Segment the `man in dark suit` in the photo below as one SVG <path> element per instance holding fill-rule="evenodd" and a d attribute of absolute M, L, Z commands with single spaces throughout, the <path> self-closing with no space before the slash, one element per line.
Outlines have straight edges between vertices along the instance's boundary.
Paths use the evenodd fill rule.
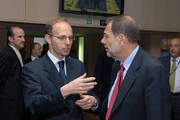
<path fill-rule="evenodd" d="M 104 36 L 101 41 L 107 51 L 107 55 L 112 57 L 116 59 L 116 61 L 113 65 L 112 74 L 112 79 L 111 88 L 107 97 L 106 97 L 102 106 L 101 119 L 104 120 L 165 120 L 170 120 L 170 109 L 169 96 L 170 98 L 169 84 L 167 80 L 167 75 L 161 63 L 157 59 L 153 57 L 142 49 L 138 44 L 139 40 L 139 31 L 134 20 L 128 16 L 116 16 L 109 21 L 104 31 Z"/>
<path fill-rule="evenodd" d="M 2 51 L 3 57 L 0 62 L 1 66 L 0 68 L 3 73 L 4 74 L 1 73 L 0 77 L 0 81 L 4 81 L 0 85 L 2 89 L 0 91 L 0 120 L 24 120 L 23 116 L 24 114 L 24 109 L 23 98 L 21 80 L 22 72 L 22 68 L 23 64 L 21 55 L 19 51 L 20 49 L 24 47 L 24 41 L 25 43 L 24 35 L 25 37 L 24 31 L 23 29 L 17 26 L 13 26 L 12 28 L 11 26 L 8 32 L 8 46 Z"/>
<path fill-rule="evenodd" d="M 26 64 L 37 59 L 39 59 L 39 58 L 41 55 L 42 51 L 40 43 L 32 43 L 31 48 L 31 56 L 24 61 L 25 65 Z"/>
<path fill-rule="evenodd" d="M 78 60 L 74 58 L 67 57 L 70 52 L 71 48 L 73 42 L 72 29 L 70 25 L 67 20 L 62 18 L 58 19 L 52 21 L 51 23 L 47 25 L 47 34 L 45 35 L 45 39 L 49 46 L 49 50 L 46 55 L 39 59 L 24 66 L 23 73 L 24 80 L 23 84 L 24 88 L 24 99 L 27 110 L 28 108 L 32 113 L 32 114 L 36 115 L 38 119 L 45 120 L 82 120 L 83 118 L 80 107 L 84 109 L 88 109 L 92 107 L 95 103 L 96 99 L 92 96 L 87 94 L 88 91 L 93 88 L 98 83 L 94 82 L 95 78 L 91 77 L 86 78 L 85 69 L 83 64 Z M 79 99 L 84 101 L 89 100 L 87 104 L 79 107 L 74 103 Z"/>
<path fill-rule="evenodd" d="M 162 62 L 166 69 L 169 74 L 169 79 L 171 91 L 171 98 L 172 114 L 172 120 L 180 120 L 180 81 L 179 83 L 180 79 L 180 66 L 179 68 L 180 64 L 180 38 L 173 38 L 170 40 L 170 44 L 169 49 L 170 56 L 168 56 L 160 58 L 161 63 Z M 174 65 L 173 64 L 173 60 L 174 62 L 175 65 Z M 173 65 L 174 67 L 173 69 Z"/>
<path fill-rule="evenodd" d="M 97 59 L 95 68 L 94 77 L 96 77 L 96 80 L 98 84 L 97 85 L 96 87 L 95 85 L 95 89 L 94 89 L 97 94 L 98 97 L 99 95 L 100 100 L 103 101 L 104 101 L 104 99 L 107 95 L 109 93 L 107 93 L 109 89 L 110 85 L 109 87 L 110 82 L 112 69 L 112 65 L 114 61 L 115 60 L 111 57 L 108 57 L 105 50 L 101 52 L 100 52 Z"/>

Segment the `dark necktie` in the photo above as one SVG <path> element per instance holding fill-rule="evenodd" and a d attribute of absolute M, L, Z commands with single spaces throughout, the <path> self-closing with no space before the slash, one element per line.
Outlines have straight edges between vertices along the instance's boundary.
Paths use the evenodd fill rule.
<path fill-rule="evenodd" d="M 110 100 L 109 107 L 106 114 L 106 120 L 108 120 L 113 106 L 117 95 L 118 93 L 118 91 L 122 83 L 124 71 L 124 68 L 123 63 L 120 67 L 120 72 L 118 76 L 118 79 L 115 86 Z"/>
<path fill-rule="evenodd" d="M 61 79 L 64 81 L 64 85 L 67 81 L 64 69 L 64 61 L 60 61 L 58 62 L 59 66 L 59 71 Z"/>

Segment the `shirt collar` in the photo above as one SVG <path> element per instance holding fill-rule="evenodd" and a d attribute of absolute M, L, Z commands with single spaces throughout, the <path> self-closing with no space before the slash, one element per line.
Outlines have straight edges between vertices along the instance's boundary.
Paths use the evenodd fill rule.
<path fill-rule="evenodd" d="M 130 55 L 129 57 L 128 55 L 128 57 L 125 61 L 120 63 L 121 64 L 123 64 L 126 71 L 127 70 L 128 70 L 133 60 L 139 49 L 139 44 L 133 51 Z"/>
<path fill-rule="evenodd" d="M 37 57 L 31 56 L 31 60 L 33 61 L 34 60 L 39 58 Z"/>
<path fill-rule="evenodd" d="M 16 52 L 14 53 L 20 54 L 19 50 L 13 46 L 12 45 L 8 45 Z"/>
<path fill-rule="evenodd" d="M 179 62 L 180 60 L 180 56 L 176 58 L 176 62 Z M 171 62 L 173 59 L 173 57 L 171 57 Z"/>
<path fill-rule="evenodd" d="M 60 59 L 56 57 L 49 51 L 48 50 L 47 54 L 53 63 L 56 64 L 60 61 L 64 60 L 65 63 L 65 57 L 62 58 L 64 59 Z"/>

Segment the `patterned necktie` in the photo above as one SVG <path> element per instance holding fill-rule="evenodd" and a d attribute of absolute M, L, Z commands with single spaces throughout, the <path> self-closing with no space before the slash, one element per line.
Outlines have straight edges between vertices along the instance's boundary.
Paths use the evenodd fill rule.
<path fill-rule="evenodd" d="M 110 100 L 109 107 L 106 114 L 106 120 L 108 120 L 113 106 L 117 95 L 119 89 L 122 83 L 124 71 L 124 68 L 123 63 L 120 67 L 120 72 L 118 76 L 118 79 L 115 86 Z"/>
<path fill-rule="evenodd" d="M 176 59 L 173 58 L 172 62 L 173 60 L 173 62 L 170 72 L 171 74 L 169 79 L 170 81 L 169 80 L 170 84 L 170 88 L 172 92 L 174 90 L 174 86 L 175 80 L 176 71 L 174 71 L 176 67 Z"/>
<path fill-rule="evenodd" d="M 67 81 L 64 69 L 64 61 L 60 61 L 58 62 L 59 66 L 59 71 L 61 79 L 64 81 L 64 85 Z"/>

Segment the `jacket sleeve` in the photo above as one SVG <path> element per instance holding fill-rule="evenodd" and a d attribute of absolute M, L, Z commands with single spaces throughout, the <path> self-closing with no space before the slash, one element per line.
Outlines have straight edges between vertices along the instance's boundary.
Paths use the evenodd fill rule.
<path fill-rule="evenodd" d="M 38 67 L 36 67 L 36 69 L 33 68 L 31 64 L 29 66 L 29 64 L 23 68 L 23 84 L 24 100 L 26 108 L 30 110 L 32 114 L 45 115 L 55 114 L 57 112 L 62 112 L 67 110 L 68 106 L 60 91 L 60 89 L 48 89 L 43 82 L 43 79 L 47 79 L 45 76 L 45 74 L 43 78 L 40 77 L 44 75 L 42 75 L 41 70 L 37 70 Z M 48 93 L 47 95 L 47 91 L 49 91 Z M 46 93 L 45 91 L 46 88 Z"/>

